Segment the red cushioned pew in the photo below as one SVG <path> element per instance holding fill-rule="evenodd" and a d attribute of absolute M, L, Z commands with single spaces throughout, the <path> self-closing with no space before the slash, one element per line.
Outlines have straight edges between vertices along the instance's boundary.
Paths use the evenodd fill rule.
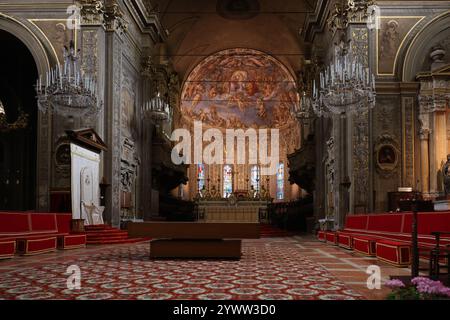
<path fill-rule="evenodd" d="M 24 255 L 29 255 L 50 252 L 56 250 L 57 247 L 61 249 L 68 249 L 84 247 L 86 243 L 86 234 L 70 234 L 71 214 L 43 213 L 15 212 L 0 212 L 0 258 L 9 258 L 13 257 L 15 252 Z"/>
<path fill-rule="evenodd" d="M 411 260 L 411 237 L 412 215 L 411 211 L 404 213 L 390 213 L 359 215 L 352 215 L 347 217 L 344 229 L 336 232 L 328 231 L 323 232 L 323 238 L 329 242 L 336 243 L 341 247 L 353 250 L 371 256 L 376 256 L 381 260 L 399 266 L 406 266 L 410 264 Z M 436 231 L 450 232 L 450 212 L 420 212 L 418 215 L 418 239 L 419 249 L 428 249 L 423 251 L 425 252 L 435 246 L 435 239 L 431 232 Z M 443 247 L 450 245 L 450 237 L 442 237 L 440 245 Z M 422 257 L 427 258 L 426 252 Z"/>

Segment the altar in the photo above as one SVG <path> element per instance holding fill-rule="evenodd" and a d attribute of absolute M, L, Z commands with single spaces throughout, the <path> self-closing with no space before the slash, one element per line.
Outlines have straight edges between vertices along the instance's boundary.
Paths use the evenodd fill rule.
<path fill-rule="evenodd" d="M 197 219 L 198 221 L 209 222 L 247 222 L 258 223 L 262 220 L 267 219 L 267 212 L 268 206 L 272 201 L 272 199 L 264 197 L 258 197 L 240 196 L 237 191 L 227 198 L 199 197 L 195 200 L 196 205 Z"/>

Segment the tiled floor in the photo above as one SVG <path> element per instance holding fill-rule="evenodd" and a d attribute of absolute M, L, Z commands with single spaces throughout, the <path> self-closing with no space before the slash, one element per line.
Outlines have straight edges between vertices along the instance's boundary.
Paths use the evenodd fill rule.
<path fill-rule="evenodd" d="M 386 280 L 391 276 L 408 276 L 411 272 L 410 268 L 399 268 L 380 261 L 373 257 L 364 256 L 353 251 L 345 249 L 318 241 L 309 235 L 304 237 L 295 237 L 299 242 L 299 246 L 301 253 L 313 261 L 322 265 L 332 274 L 342 281 L 348 286 L 357 291 L 368 299 L 384 299 L 391 290 L 383 285 Z M 367 272 L 369 266 L 377 266 L 380 268 L 381 282 L 381 289 L 368 289 L 367 282 L 369 275 Z"/>
<path fill-rule="evenodd" d="M 32 297 L 72 299 L 78 297 L 66 293 L 61 289 L 64 285 L 64 266 L 78 262 L 83 270 L 94 270 L 96 265 L 102 266 L 103 270 L 89 272 L 91 287 L 87 297 L 96 298 L 137 298 L 141 296 L 164 298 L 195 298 L 203 296 L 214 296 L 234 299 L 270 297 L 276 298 L 311 299 L 336 297 L 336 299 L 353 297 L 360 298 L 357 293 L 367 299 L 383 299 L 390 290 L 382 285 L 391 276 L 409 275 L 409 268 L 397 268 L 381 262 L 374 258 L 362 256 L 351 251 L 322 243 L 309 236 L 294 236 L 294 237 L 248 240 L 244 240 L 243 251 L 246 256 L 238 262 L 206 262 L 216 272 L 216 276 L 206 276 L 205 284 L 200 284 L 197 273 L 205 266 L 204 262 L 198 261 L 186 262 L 193 271 L 191 278 L 177 281 L 182 287 L 171 291 L 156 284 L 143 283 L 152 277 L 162 283 L 179 277 L 177 262 L 170 262 L 165 265 L 148 260 L 148 243 L 118 245 L 114 246 L 90 246 L 85 249 L 58 252 L 28 257 L 17 257 L 13 259 L 0 261 L 0 298 Z M 367 268 L 373 265 L 380 266 L 382 281 L 381 289 L 367 289 Z M 222 273 L 223 269 L 232 274 L 238 279 L 231 281 L 230 289 L 223 290 L 212 280 Z M 121 286 L 115 288 L 94 280 L 110 275 Z M 325 278 L 328 284 L 305 280 L 309 272 Z M 258 271 L 267 269 L 265 276 L 279 278 L 277 284 L 268 279 L 262 281 L 257 275 Z M 20 289 L 19 282 L 30 283 L 36 292 Z M 117 266 L 131 277 L 126 284 L 117 270 Z M 186 290 L 198 290 L 198 295 L 186 296 Z M 146 294 L 133 295 L 130 290 L 137 290 Z M 99 296 L 95 295 L 97 290 L 103 291 Z M 44 279 L 39 279 L 35 274 L 41 274 Z M 256 293 L 247 297 L 242 294 Z M 145 270 L 155 269 L 150 274 Z M 192 283 L 198 283 L 192 289 Z M 133 274 L 138 280 L 133 281 Z M 327 291 L 334 288 L 335 292 Z M 167 275 L 168 270 L 173 274 Z M 294 271 L 289 273 L 286 269 Z"/>

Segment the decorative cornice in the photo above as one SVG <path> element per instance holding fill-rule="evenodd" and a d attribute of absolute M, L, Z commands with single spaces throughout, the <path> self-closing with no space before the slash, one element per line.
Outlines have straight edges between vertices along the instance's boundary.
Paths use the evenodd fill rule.
<path fill-rule="evenodd" d="M 114 2 L 106 6 L 105 9 L 104 15 L 105 27 L 107 31 L 118 31 L 119 33 L 123 33 L 127 32 L 128 26 L 128 22 L 124 18 L 124 14 L 121 8 L 118 3 L 114 0 Z"/>
<path fill-rule="evenodd" d="M 373 5 L 373 0 L 336 0 L 334 4 L 334 9 L 330 12 L 330 16 L 327 21 L 328 26 L 329 30 L 333 33 L 339 30 L 346 30 L 351 22 L 365 22 L 367 18 L 367 13 L 369 6 Z"/>
<path fill-rule="evenodd" d="M 418 93 L 420 84 L 417 82 L 377 82 L 376 85 L 376 92 L 377 94 L 396 95 L 414 95 Z"/>
<path fill-rule="evenodd" d="M 304 38 L 305 42 L 313 42 L 316 35 L 324 30 L 326 23 L 327 17 L 329 10 L 329 1 L 323 0 L 318 0 L 315 7 L 314 11 L 306 15 L 304 26 L 301 34 Z"/>
<path fill-rule="evenodd" d="M 80 11 L 81 17 L 81 25 L 103 25 L 104 21 L 104 17 L 105 7 L 103 0 L 82 0 L 79 2 L 81 7 Z"/>
<path fill-rule="evenodd" d="M 158 14 L 151 5 L 150 1 L 142 0 L 132 0 L 128 1 L 125 1 L 125 5 L 139 28 L 143 33 L 149 34 L 152 39 L 154 43 L 162 42 L 166 41 L 168 37 L 168 33 L 163 27 L 160 21 Z"/>

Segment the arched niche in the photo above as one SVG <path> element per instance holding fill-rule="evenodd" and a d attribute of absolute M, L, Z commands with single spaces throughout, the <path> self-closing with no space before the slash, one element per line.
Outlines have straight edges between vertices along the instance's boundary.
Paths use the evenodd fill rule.
<path fill-rule="evenodd" d="M 45 74 L 46 71 L 58 61 L 51 44 L 45 37 L 40 30 L 26 20 L 20 19 L 0 12 L 0 29 L 10 34 L 18 39 L 29 51 L 35 63 L 38 74 Z M 51 143 L 49 139 L 51 131 L 51 115 L 38 112 L 37 117 L 37 136 L 36 175 L 36 210 L 49 210 L 49 205 L 50 166 L 51 148 Z"/>

